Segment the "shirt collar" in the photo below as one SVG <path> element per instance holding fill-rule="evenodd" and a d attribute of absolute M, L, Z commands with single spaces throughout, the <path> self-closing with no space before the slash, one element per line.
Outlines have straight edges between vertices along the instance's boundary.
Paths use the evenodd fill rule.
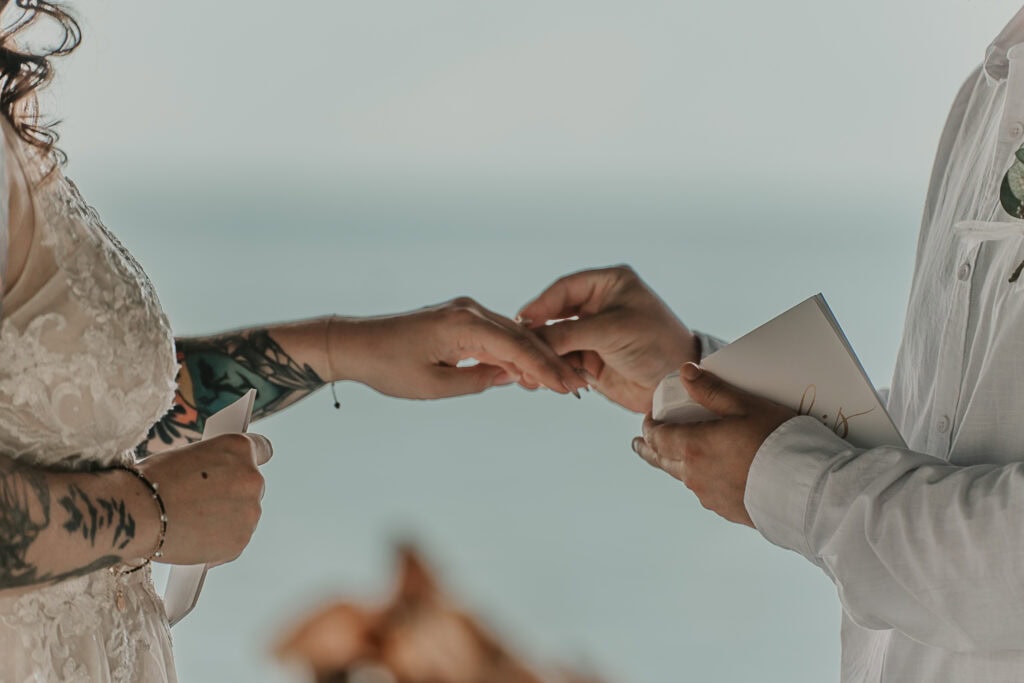
<path fill-rule="evenodd" d="M 1022 7 L 1009 23 L 988 47 L 984 64 L 984 71 L 987 78 L 991 81 L 998 82 L 1006 79 L 1009 68 L 1008 52 L 1014 46 L 1024 42 L 1024 7 Z"/>

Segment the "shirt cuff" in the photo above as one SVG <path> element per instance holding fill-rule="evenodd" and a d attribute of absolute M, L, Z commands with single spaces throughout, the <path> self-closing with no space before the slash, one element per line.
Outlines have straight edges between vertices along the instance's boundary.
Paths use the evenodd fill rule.
<path fill-rule="evenodd" d="M 713 336 L 693 329 L 692 332 L 699 340 L 701 348 L 701 361 L 711 354 L 728 345 L 728 342 Z"/>
<path fill-rule="evenodd" d="M 817 564 L 817 554 L 809 545 L 807 539 L 808 511 L 817 507 L 822 482 L 833 458 L 842 453 L 851 451 L 851 445 L 833 433 L 827 426 L 810 416 L 800 416 L 789 420 L 775 430 L 763 443 L 754 458 L 748 476 L 744 499 L 745 506 L 755 526 L 769 542 L 799 553 Z"/>

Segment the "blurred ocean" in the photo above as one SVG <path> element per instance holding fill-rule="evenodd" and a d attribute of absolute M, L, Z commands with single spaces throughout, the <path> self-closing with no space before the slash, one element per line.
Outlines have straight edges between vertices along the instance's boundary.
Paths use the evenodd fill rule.
<path fill-rule="evenodd" d="M 877 386 L 887 386 L 898 347 L 929 163 L 951 99 L 1021 0 L 825 3 L 803 0 L 717 3 L 704 0 L 524 0 L 514 3 L 308 0 L 295 7 L 270 0 L 145 2 L 68 0 L 82 18 L 85 38 L 43 100 L 43 111 L 61 119 L 72 178 L 150 273 L 178 333 L 193 334 L 330 313 L 371 315 L 405 310 L 467 294 L 509 316 L 560 274 L 587 267 L 630 262 L 691 326 L 734 338 L 816 292 L 824 293 Z M 181 683 L 302 683 L 302 672 L 282 667 L 267 655 L 274 638 L 318 603 L 336 596 L 376 598 L 391 586 L 393 540 L 416 538 L 453 594 L 533 662 L 583 666 L 616 683 L 775 681 L 816 683 L 838 679 L 840 611 L 834 588 L 810 563 L 706 512 L 684 486 L 641 462 L 628 446 L 641 421 L 592 393 L 582 399 L 508 389 L 433 404 L 392 400 L 355 385 L 339 385 L 340 412 L 326 390 L 255 427 L 275 442 L 261 527 L 241 560 L 211 572 L 199 608 L 174 631 Z"/>
<path fill-rule="evenodd" d="M 628 448 L 641 420 L 592 394 L 576 399 L 507 388 L 476 397 L 429 403 L 392 400 L 355 385 L 338 385 L 342 409 L 336 412 L 326 391 L 255 427 L 274 441 L 263 521 L 251 546 L 239 561 L 211 572 L 198 610 L 174 630 L 180 679 L 189 682 L 245 681 L 283 683 L 305 679 L 270 659 L 267 649 L 286 626 L 328 597 L 379 596 L 391 585 L 391 541 L 414 537 L 434 562 L 450 590 L 533 662 L 583 665 L 614 683 L 763 680 L 816 683 L 837 678 L 839 606 L 830 582 L 806 561 L 704 510 L 684 486 L 642 463 Z M 825 294 L 876 385 L 887 386 L 898 344 L 918 224 L 919 197 L 787 195 L 747 186 L 664 190 L 592 185 L 500 188 L 492 179 L 475 186 L 336 182 L 294 176 L 285 187 L 255 175 L 249 178 L 150 177 L 115 182 L 78 177 L 85 194 L 148 270 L 179 334 L 192 334 L 327 313 L 370 314 L 401 311 L 466 293 L 508 316 L 562 273 L 591 266 L 630 262 L 691 326 L 733 338 L 819 290 Z"/>

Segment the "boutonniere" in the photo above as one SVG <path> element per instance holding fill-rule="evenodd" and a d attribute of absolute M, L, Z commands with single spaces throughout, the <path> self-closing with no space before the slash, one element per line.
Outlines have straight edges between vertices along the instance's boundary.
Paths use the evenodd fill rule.
<path fill-rule="evenodd" d="M 1000 202 L 1004 210 L 1013 217 L 1024 220 L 1024 144 L 1016 151 L 1014 161 L 1004 176 L 1000 188 Z M 1010 284 L 1016 282 L 1024 270 L 1024 261 L 1013 272 L 1009 279 Z"/>
<path fill-rule="evenodd" d="M 1024 145 L 1016 151 L 1014 161 L 1003 178 L 1000 190 L 1000 202 L 1005 211 L 1012 216 L 1019 219 L 1024 219 Z"/>

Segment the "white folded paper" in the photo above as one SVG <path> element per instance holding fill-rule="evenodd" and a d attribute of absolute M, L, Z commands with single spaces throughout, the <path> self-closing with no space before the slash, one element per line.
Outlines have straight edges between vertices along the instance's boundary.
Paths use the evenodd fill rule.
<path fill-rule="evenodd" d="M 823 296 L 819 293 L 705 358 L 701 366 L 740 389 L 784 405 L 804 415 L 813 416 L 855 446 L 866 448 L 888 445 L 906 447 L 904 442 Z M 653 417 L 660 421 L 682 423 L 711 420 L 718 417 L 690 399 L 677 373 L 663 380 L 656 389 L 653 400 Z"/>
<path fill-rule="evenodd" d="M 173 627 L 195 608 L 206 577 L 208 564 L 197 565 L 173 565 L 170 570 L 163 598 L 169 624 Z M 256 395 L 256 389 L 251 389 L 238 400 L 214 414 L 206 422 L 203 434 L 203 439 L 234 433 L 245 433 L 248 428 Z"/>

